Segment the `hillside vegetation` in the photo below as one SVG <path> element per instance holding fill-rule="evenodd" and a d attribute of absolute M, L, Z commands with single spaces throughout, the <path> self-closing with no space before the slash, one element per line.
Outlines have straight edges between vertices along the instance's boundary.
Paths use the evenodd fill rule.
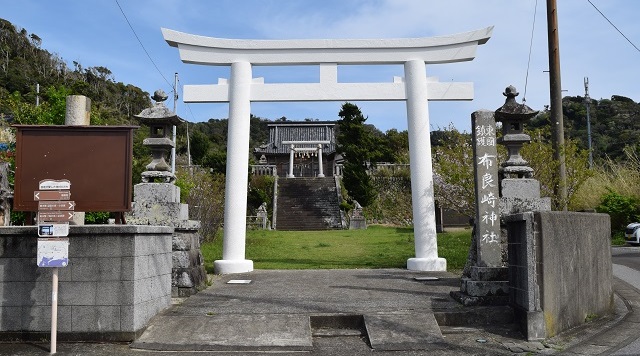
<path fill-rule="evenodd" d="M 151 105 L 149 93 L 132 83 L 118 82 L 106 64 L 94 67 L 84 67 L 81 63 L 64 61 L 63 55 L 46 51 L 46 39 L 0 18 L 0 123 L 5 126 L 12 123 L 27 124 L 60 124 L 64 123 L 65 99 L 67 95 L 85 95 L 92 100 L 91 121 L 93 125 L 141 125 L 132 117 Z M 571 209 L 610 211 L 601 207 L 606 201 L 605 195 L 617 194 L 630 204 L 617 204 L 635 209 L 620 221 L 640 219 L 640 191 L 633 188 L 640 186 L 640 166 L 637 153 L 639 148 L 636 138 L 640 132 L 640 105 L 632 99 L 618 95 L 607 98 L 589 100 L 594 166 L 591 170 L 584 162 L 587 139 L 586 103 L 583 97 L 564 97 L 563 102 L 565 131 L 573 172 Z M 469 192 L 473 191 L 468 171 L 451 169 L 453 165 L 471 167 L 470 157 L 464 150 L 469 149 L 470 135 L 450 127 L 432 132 L 435 171 L 444 172 L 436 182 L 436 196 L 440 195 L 441 207 L 469 213 Z M 209 118 L 204 122 L 188 123 L 192 162 L 215 174 L 224 174 L 226 162 L 227 118 Z M 408 172 L 393 179 L 394 189 L 386 189 L 384 179 L 377 178 L 372 188 L 382 192 L 370 203 L 369 214 L 378 221 L 389 221 L 405 225 L 410 222 L 410 195 L 405 191 L 393 194 L 395 188 L 408 187 Z M 383 133 L 372 125 L 364 124 L 360 130 L 366 139 L 357 142 L 366 144 L 366 156 L 371 162 L 408 163 L 408 132 L 393 129 Z M 553 182 L 549 172 L 553 165 L 547 158 L 549 144 L 548 113 L 544 111 L 527 126 L 534 140 L 527 153 L 546 192 L 550 192 Z M 148 134 L 148 129 L 141 127 L 135 134 L 133 183 L 139 182 L 141 172 L 149 161 L 149 151 L 141 142 Z M 267 125 L 271 122 L 286 121 L 286 116 L 272 120 L 251 116 L 250 149 L 266 142 L 268 135 Z M 177 149 L 178 165 L 187 163 L 187 124 L 178 128 Z M 11 130 L 4 130 L 0 135 L 1 142 L 0 159 L 11 160 Z M 39 106 L 36 106 L 37 84 L 40 88 Z M 152 91 L 158 88 L 146 88 Z"/>

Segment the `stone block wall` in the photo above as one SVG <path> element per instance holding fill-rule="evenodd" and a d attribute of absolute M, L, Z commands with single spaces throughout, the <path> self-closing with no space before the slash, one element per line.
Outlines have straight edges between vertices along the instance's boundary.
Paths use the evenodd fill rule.
<path fill-rule="evenodd" d="M 613 310 L 613 297 L 610 228 L 610 217 L 605 214 L 548 211 L 510 215 L 506 219 L 509 237 L 509 268 L 511 291 L 511 301 L 524 324 L 524 331 L 528 339 L 538 339 L 554 336 L 561 332 L 585 323 L 588 318 L 604 316 Z"/>
<path fill-rule="evenodd" d="M 175 232 L 172 238 L 173 251 L 172 256 L 173 269 L 171 275 L 171 297 L 187 297 L 196 293 L 206 282 L 206 275 L 203 258 L 200 249 L 201 242 L 200 227 L 200 221 L 188 220 L 188 205 L 180 203 L 180 188 L 171 183 L 141 183 L 134 186 L 134 195 L 133 210 L 125 214 L 128 224 L 168 226 L 173 228 Z"/>
<path fill-rule="evenodd" d="M 69 265 L 59 269 L 58 312 L 58 339 L 63 340 L 111 340 L 130 341 L 143 331 L 148 321 L 160 311 L 171 305 L 172 236 L 174 228 L 152 226 L 105 225 L 88 225 L 84 226 L 70 226 Z M 36 226 L 26 227 L 0 227 L 0 336 L 5 339 L 30 339 L 47 338 L 50 333 L 52 269 L 36 266 L 37 240 Z"/>
<path fill-rule="evenodd" d="M 200 248 L 201 236 L 199 233 L 199 227 L 189 228 L 176 228 L 173 237 L 173 247 L 172 258 L 173 262 L 172 277 L 172 297 L 187 297 L 196 293 L 199 287 L 204 286 L 207 278 L 204 266 L 204 260 Z"/>

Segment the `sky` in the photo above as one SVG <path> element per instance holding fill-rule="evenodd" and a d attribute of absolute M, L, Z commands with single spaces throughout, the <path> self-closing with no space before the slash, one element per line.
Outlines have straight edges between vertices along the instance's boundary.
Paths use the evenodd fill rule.
<path fill-rule="evenodd" d="M 158 88 L 170 94 L 177 72 L 179 96 L 184 85 L 217 83 L 219 78 L 229 78 L 229 67 L 187 64 L 180 61 L 178 50 L 164 42 L 161 27 L 197 35 L 233 39 L 274 39 L 405 38 L 442 36 L 495 26 L 491 39 L 479 47 L 474 61 L 427 66 L 427 75 L 443 82 L 474 82 L 474 101 L 429 102 L 430 129 L 435 130 L 453 125 L 459 130 L 470 132 L 470 114 L 479 109 L 496 110 L 504 103 L 503 91 L 512 84 L 521 94 L 516 98 L 537 111 L 549 104 L 549 90 L 546 0 L 446 0 L 154 0 L 55 0 L 2 0 L 0 17 L 42 38 L 41 48 L 58 55 L 72 68 L 74 60 L 85 67 L 103 66 L 111 70 L 114 81 L 137 86 L 151 94 Z M 614 95 L 621 95 L 640 102 L 640 49 L 640 27 L 636 16 L 640 13 L 640 1 L 620 0 L 558 0 L 558 19 L 563 96 L 585 96 L 584 78 L 588 78 L 590 96 L 594 99 L 607 99 Z M 272 120 L 285 116 L 289 120 L 337 120 L 341 102 L 306 102 L 302 103 L 251 103 L 252 114 Z M 405 102 L 355 102 L 370 123 L 383 131 L 408 128 Z M 339 66 L 338 82 L 392 82 L 394 76 L 403 76 L 403 67 L 399 66 Z M 317 82 L 319 69 L 313 66 L 295 67 L 255 67 L 253 77 L 264 77 L 265 83 Z M 224 103 L 185 104 L 179 99 L 177 103 L 177 113 L 188 122 L 228 118 L 228 105 Z"/>

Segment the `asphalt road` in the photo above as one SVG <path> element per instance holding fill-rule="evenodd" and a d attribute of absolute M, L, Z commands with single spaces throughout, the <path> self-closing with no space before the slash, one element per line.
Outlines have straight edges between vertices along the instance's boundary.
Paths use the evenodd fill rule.
<path fill-rule="evenodd" d="M 626 247 L 612 247 L 612 262 L 615 264 L 621 265 L 640 271 L 640 247 L 624 246 Z"/>
<path fill-rule="evenodd" d="M 634 286 L 635 288 L 640 290 L 640 247 L 613 247 L 612 252 L 613 273 L 617 277 Z M 612 355 L 621 356 L 640 355 L 640 329 L 638 332 L 638 339 L 612 354 Z"/>

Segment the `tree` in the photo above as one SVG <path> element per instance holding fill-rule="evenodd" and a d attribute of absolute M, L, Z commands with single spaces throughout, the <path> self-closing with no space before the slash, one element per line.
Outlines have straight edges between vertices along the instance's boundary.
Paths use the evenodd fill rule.
<path fill-rule="evenodd" d="M 194 163 L 198 164 L 202 164 L 203 159 L 206 157 L 210 149 L 211 143 L 205 134 L 200 131 L 196 131 L 194 130 L 191 134 L 190 140 L 191 156 Z"/>
<path fill-rule="evenodd" d="M 475 206 L 472 139 L 471 135 L 460 132 L 452 126 L 446 129 L 433 132 L 433 136 L 434 195 L 441 207 L 451 209 L 464 215 L 471 216 L 475 215 Z M 525 130 L 532 138 L 531 142 L 524 145 L 521 151 L 522 156 L 534 170 L 534 178 L 541 183 L 541 196 L 552 197 L 552 205 L 554 209 L 562 205 L 558 198 L 553 195 L 553 185 L 558 183 L 555 174 L 557 162 L 553 160 L 552 147 L 550 139 L 550 129 L 549 125 L 530 130 Z M 579 188 L 593 172 L 588 169 L 588 151 L 580 148 L 575 140 L 567 139 L 564 148 L 567 170 L 567 187 L 569 203 Z M 504 152 L 498 158 L 504 161 Z M 499 152 L 503 151 L 499 145 Z"/>
<path fill-rule="evenodd" d="M 219 149 L 214 149 L 209 152 L 203 159 L 201 165 L 210 169 L 212 173 L 226 174 L 226 151 Z"/>
<path fill-rule="evenodd" d="M 189 205 L 189 218 L 195 220 L 199 220 L 201 223 L 200 233 L 205 241 L 214 241 L 218 234 L 219 229 L 223 226 L 224 214 L 225 180 L 224 175 L 216 174 L 211 174 L 201 169 L 190 170 L 184 169 L 178 169 L 176 173 L 177 177 L 176 184 L 181 188 L 181 199 Z"/>
<path fill-rule="evenodd" d="M 390 152 L 390 157 L 389 161 L 394 163 L 409 164 L 409 155 L 408 130 L 400 131 L 400 132 L 396 129 L 391 129 L 386 132 L 386 136 L 387 146 Z"/>
<path fill-rule="evenodd" d="M 435 131 L 431 134 L 433 143 L 432 150 L 434 174 L 434 196 L 440 207 L 452 210 L 467 216 L 475 216 L 474 172 L 472 139 L 470 134 L 460 132 L 451 125 L 446 129 Z"/>
<path fill-rule="evenodd" d="M 343 173 L 343 183 L 351 198 L 355 200 L 364 207 L 370 204 L 374 200 L 377 195 L 367 171 L 367 167 L 371 162 L 373 143 L 375 140 L 371 130 L 366 130 L 365 125 L 366 119 L 356 105 L 349 103 L 343 104 L 339 113 L 341 120 L 338 121 L 337 152 L 341 153 L 345 161 Z"/>
<path fill-rule="evenodd" d="M 551 144 L 551 136 L 550 125 L 528 131 L 533 140 L 529 143 L 524 145 L 521 151 L 522 156 L 534 170 L 534 177 L 540 182 L 541 188 L 541 196 L 552 197 L 552 209 L 556 209 L 562 206 L 571 206 L 572 199 L 578 189 L 594 172 L 588 168 L 588 151 L 580 148 L 578 142 L 572 139 L 567 139 L 563 148 L 565 158 L 567 182 L 567 202 L 560 201 L 558 197 L 554 195 L 554 188 L 559 182 L 556 172 L 558 166 L 558 162 L 553 160 L 553 152 Z"/>

